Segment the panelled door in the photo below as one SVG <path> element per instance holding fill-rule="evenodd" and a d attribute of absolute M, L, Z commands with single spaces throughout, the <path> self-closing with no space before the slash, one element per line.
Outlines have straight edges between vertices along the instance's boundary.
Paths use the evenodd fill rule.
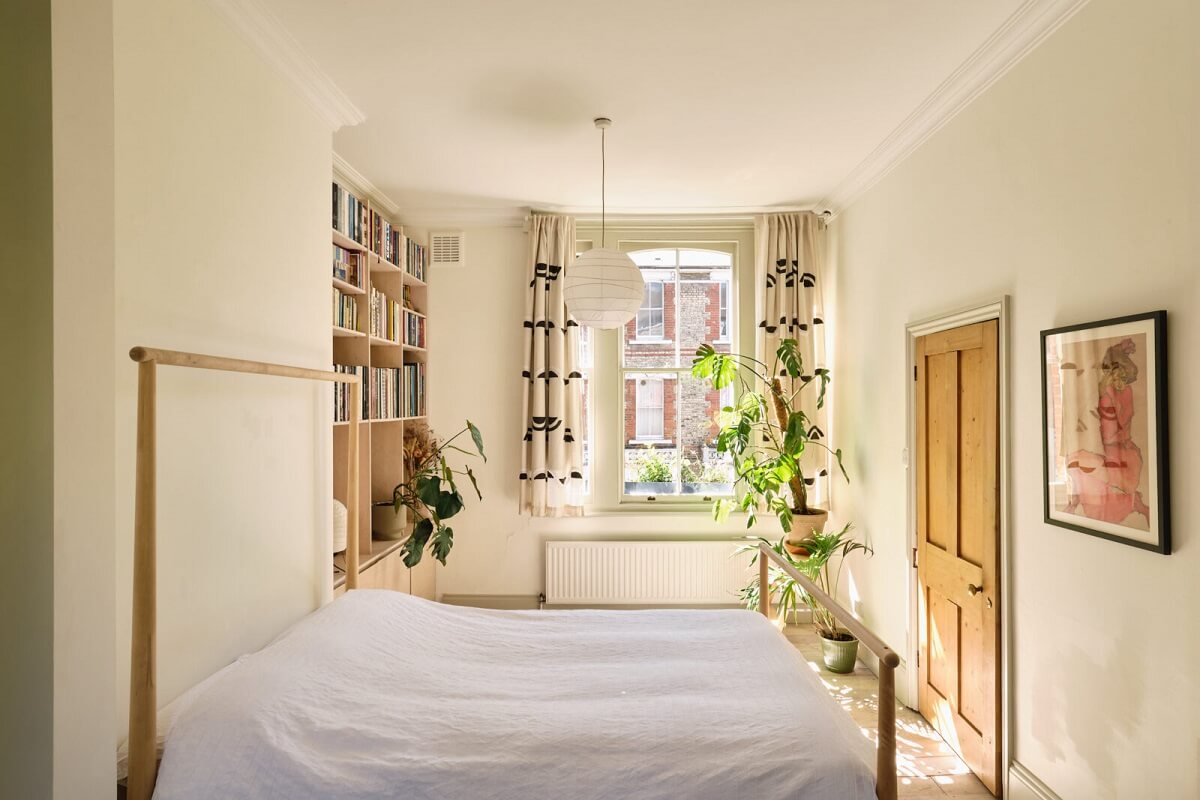
<path fill-rule="evenodd" d="M 992 320 L 923 336 L 916 341 L 917 545 L 916 564 L 919 593 L 919 710 L 993 793 L 999 794 L 1000 744 L 999 492 L 998 323 Z"/>

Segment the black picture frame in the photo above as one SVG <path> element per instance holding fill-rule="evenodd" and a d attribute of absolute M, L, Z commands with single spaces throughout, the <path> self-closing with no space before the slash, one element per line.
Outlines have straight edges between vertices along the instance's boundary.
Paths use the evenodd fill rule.
<path fill-rule="evenodd" d="M 1171 534 L 1169 450 L 1167 311 L 1159 310 L 1144 313 L 1060 327 L 1041 331 L 1040 342 L 1042 410 L 1043 503 L 1044 521 L 1049 524 L 1165 555 L 1171 552 Z M 1047 348 L 1051 338 L 1088 331 L 1097 331 L 1097 339 L 1104 338 L 1103 329 L 1127 328 L 1138 323 L 1149 323 L 1148 330 L 1153 336 L 1152 348 L 1147 347 L 1147 364 L 1153 363 L 1153 400 L 1147 396 L 1146 404 L 1154 416 L 1148 421 L 1147 440 L 1154 444 L 1154 454 L 1143 459 L 1143 466 L 1153 463 L 1155 480 L 1150 493 L 1153 502 L 1146 520 L 1155 537 L 1135 538 L 1121 534 L 1117 529 L 1136 530 L 1130 527 L 1099 520 L 1094 521 L 1085 516 L 1052 507 L 1053 484 L 1051 478 L 1050 360 Z M 1137 498 L 1143 499 L 1142 492 L 1137 492 Z"/>

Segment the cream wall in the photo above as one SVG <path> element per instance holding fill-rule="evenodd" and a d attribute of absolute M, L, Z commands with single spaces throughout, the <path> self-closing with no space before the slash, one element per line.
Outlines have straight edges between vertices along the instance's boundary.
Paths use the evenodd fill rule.
<path fill-rule="evenodd" d="M 118 0 L 109 7 L 55 0 L 55 185 L 56 191 L 55 346 L 63 361 L 56 375 L 55 433 L 64 432 L 56 464 L 55 547 L 55 797 L 112 797 L 115 747 L 123 732 L 127 703 L 134 420 L 136 369 L 125 353 L 137 343 L 327 368 L 329 360 L 327 273 L 330 131 L 300 95 L 202 0 Z M 243 652 L 257 649 L 320 602 L 326 592 L 330 470 L 329 389 L 277 380 L 164 368 L 159 376 L 159 703 L 163 703 Z"/>
<path fill-rule="evenodd" d="M 519 513 L 519 481 L 522 439 L 523 333 L 527 279 L 528 237 L 520 227 L 481 227 L 466 230 L 466 267 L 437 269 L 432 272 L 429 324 L 431 424 L 439 434 L 453 434 L 467 417 L 482 428 L 490 461 L 476 469 L 484 502 L 468 501 L 466 510 L 454 520 L 455 546 L 445 567 L 438 566 L 438 595 L 516 595 L 533 598 L 544 589 L 543 542 L 555 538 L 691 538 L 724 537 L 741 533 L 745 522 L 734 520 L 722 528 L 714 523 L 707 508 L 692 512 L 633 512 L 593 509 L 585 518 L 537 519 Z M 685 236 L 692 241 L 741 239 L 740 276 L 743 286 L 750 286 L 753 265 L 751 230 L 690 230 L 684 233 L 646 227 L 616 231 L 609 227 L 609 245 L 621 239 L 649 241 L 674 240 Z M 605 333 L 597 341 L 598 372 L 594 392 L 611 398 L 617 394 L 615 367 L 616 333 Z M 616 420 L 596 420 L 598 459 L 602 465 L 616 463 L 616 442 L 603 434 L 616 430 Z M 739 297 L 741 342 L 753 341 L 752 296 Z M 596 477 L 614 492 L 615 473 L 609 471 Z M 587 239 L 597 234 L 580 225 L 579 239 Z"/>
<path fill-rule="evenodd" d="M 1195 664 L 1200 657 L 1200 542 L 1197 538 L 1200 428 L 1192 411 L 1200 388 L 1193 353 L 1200 345 L 1200 165 L 1194 136 L 1200 127 L 1200 53 L 1193 38 L 1200 27 L 1200 7 L 1189 0 L 1158 0 L 1142 3 L 1095 0 L 840 217 L 835 423 L 855 481 L 838 499 L 838 513 L 855 518 L 877 553 L 853 568 L 853 583 L 866 621 L 899 650 L 906 643 L 905 446 L 905 323 L 997 297 L 1011 295 L 1011 492 L 1014 624 L 1014 757 L 1063 798 L 1179 798 L 1200 796 L 1200 684 Z M 1042 523 L 1039 329 L 1160 308 L 1169 311 L 1175 554 L 1165 558 Z"/>
<path fill-rule="evenodd" d="M 112 653 L 116 618 L 113 578 L 115 566 L 115 497 L 128 489 L 128 480 L 118 481 L 114 475 L 115 386 L 114 209 L 113 4 L 78 0 L 53 0 L 54 159 L 54 362 L 56 390 L 54 400 L 55 451 L 54 600 L 55 653 L 54 672 L 54 796 L 66 800 L 96 796 L 112 782 L 113 762 L 110 746 L 116 715 L 116 664 Z"/>
<path fill-rule="evenodd" d="M 5 558 L 0 561 L 0 629 L 4 644 L 0 661 L 0 794 L 16 797 L 47 797 L 52 783 L 53 629 L 53 361 L 52 356 L 53 216 L 51 125 L 50 1 L 46 0 L 7 0 L 0 8 L 0 143 L 0 168 L 5 188 L 0 194 L 0 285 L 7 303 L 0 321 L 0 361 L 5 373 L 0 400 L 0 525 Z"/>

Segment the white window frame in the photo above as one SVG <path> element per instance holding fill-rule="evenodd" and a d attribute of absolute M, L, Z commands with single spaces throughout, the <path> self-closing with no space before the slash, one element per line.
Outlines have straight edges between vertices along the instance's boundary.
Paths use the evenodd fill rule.
<path fill-rule="evenodd" d="M 616 370 L 616 383 L 620 393 L 614 416 L 618 429 L 619 448 L 615 465 L 618 505 L 622 509 L 640 508 L 651 506 L 659 508 L 670 507 L 680 510 L 708 510 L 714 496 L 700 494 L 634 495 L 625 493 L 625 477 L 624 448 L 631 443 L 626 441 L 624 425 L 625 385 L 628 375 L 648 375 L 662 374 L 664 378 L 677 377 L 672 387 L 665 379 L 663 385 L 665 410 L 667 391 L 681 392 L 684 380 L 690 377 L 691 353 L 679 353 L 679 366 L 662 368 L 625 365 L 619 330 L 615 354 Z M 655 249 L 672 249 L 677 251 L 674 300 L 676 325 L 680 324 L 681 298 L 678 250 L 703 250 L 722 253 L 730 257 L 730 276 L 728 282 L 731 338 L 715 340 L 729 346 L 731 352 L 737 352 L 738 305 L 736 300 L 740 257 L 738 241 L 682 240 L 648 242 L 621 240 L 620 249 L 627 252 Z M 677 455 L 681 455 L 683 444 L 683 416 L 677 396 L 674 435 L 668 439 L 665 429 L 662 441 L 673 441 Z M 677 353 L 681 346 L 678 333 L 674 338 Z M 675 469 L 677 484 L 682 478 L 681 470 Z M 635 438 L 633 444 L 655 441 Z M 665 292 L 664 288 L 664 334 L 665 338 Z M 630 342 L 647 341 L 639 337 Z"/>
<path fill-rule="evenodd" d="M 660 343 L 666 341 L 665 324 L 665 281 L 646 281 L 646 290 L 643 295 L 643 304 L 639 309 L 634 319 L 635 331 L 635 341 Z M 651 330 L 643 334 L 641 323 L 642 314 L 646 313 L 651 319 L 656 311 L 659 317 L 659 332 L 656 336 L 652 331 L 654 326 L 652 321 L 647 327 Z M 650 294 L 649 287 L 655 284 L 658 288 L 658 305 L 645 305 L 649 300 Z"/>
<path fill-rule="evenodd" d="M 635 441 L 642 442 L 652 442 L 663 441 L 665 437 L 665 420 L 666 380 L 661 377 L 641 377 L 635 385 Z M 647 412 L 657 410 L 657 432 L 644 432 L 640 429 L 643 419 L 643 411 Z M 647 389 L 652 385 L 657 385 L 658 401 L 656 406 L 649 405 L 644 395 L 649 393 L 642 390 Z"/>
<path fill-rule="evenodd" d="M 732 286 L 731 281 L 718 281 L 718 337 L 717 341 L 723 343 L 731 341 L 731 325 L 733 321 L 731 313 Z"/>

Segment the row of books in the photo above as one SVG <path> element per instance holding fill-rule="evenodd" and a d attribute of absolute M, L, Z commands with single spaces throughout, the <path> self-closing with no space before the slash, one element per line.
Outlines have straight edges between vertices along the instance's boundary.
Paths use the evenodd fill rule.
<path fill-rule="evenodd" d="M 370 335 L 397 343 L 401 343 L 401 315 L 402 309 L 400 304 L 389 298 L 382 292 L 372 287 L 369 299 L 370 323 Z"/>
<path fill-rule="evenodd" d="M 332 185 L 333 213 L 332 217 L 333 229 L 361 244 L 365 244 L 365 236 L 368 229 L 368 207 L 366 202 L 360 199 L 345 188 L 334 182 Z"/>
<path fill-rule="evenodd" d="M 333 325 L 339 327 L 358 331 L 358 308 L 353 295 L 346 294 L 334 286 L 332 290 L 333 294 Z"/>
<path fill-rule="evenodd" d="M 404 417 L 426 416 L 425 392 L 425 365 L 421 363 L 410 363 L 404 365 L 405 392 L 403 409 Z"/>
<path fill-rule="evenodd" d="M 351 388 L 350 384 L 335 383 L 334 388 L 334 420 L 338 422 L 348 422 L 350 417 L 349 411 L 350 405 Z M 351 366 L 334 364 L 334 371 L 347 374 L 357 374 L 364 383 L 366 367 L 360 366 Z M 360 419 L 364 418 L 368 410 L 368 399 L 364 391 L 362 397 L 362 415 Z"/>
<path fill-rule="evenodd" d="M 427 248 L 404 236 L 406 244 L 404 263 L 400 264 L 406 272 L 422 281 L 426 280 Z"/>
<path fill-rule="evenodd" d="M 370 418 L 375 420 L 386 419 L 392 419 L 401 416 L 402 377 L 400 368 L 371 368 L 370 373 L 369 410 Z"/>
<path fill-rule="evenodd" d="M 424 348 L 426 345 L 426 321 L 424 317 L 405 308 L 404 313 L 404 343 L 408 345 Z"/>
<path fill-rule="evenodd" d="M 361 253 L 333 245 L 333 277 L 337 279 L 351 284 L 359 288 L 363 288 L 362 273 L 360 266 Z"/>
<path fill-rule="evenodd" d="M 372 208 L 369 213 L 371 237 L 368 246 L 374 253 L 384 260 L 396 266 L 402 266 L 401 255 L 404 249 L 407 238 L 403 234 L 402 228 L 395 226 Z"/>

